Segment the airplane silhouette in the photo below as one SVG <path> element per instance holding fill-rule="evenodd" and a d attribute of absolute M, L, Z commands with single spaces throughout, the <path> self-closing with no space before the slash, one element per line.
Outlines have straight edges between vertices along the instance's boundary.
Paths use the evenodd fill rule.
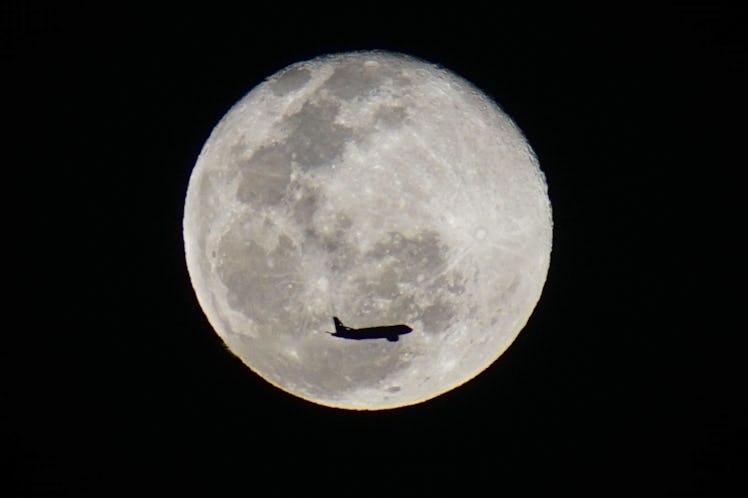
<path fill-rule="evenodd" d="M 409 333 L 414 329 L 403 324 L 389 326 L 371 327 L 357 329 L 345 326 L 337 317 L 333 317 L 336 332 L 327 332 L 336 337 L 358 340 L 367 339 L 375 339 L 386 338 L 388 341 L 395 342 L 399 340 L 399 336 Z"/>

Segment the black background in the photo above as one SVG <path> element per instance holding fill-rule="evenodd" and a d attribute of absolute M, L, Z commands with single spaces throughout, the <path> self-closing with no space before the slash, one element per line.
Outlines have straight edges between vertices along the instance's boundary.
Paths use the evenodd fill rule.
<path fill-rule="evenodd" d="M 331 7 L 279 3 L 241 8 L 206 5 L 157 10 L 102 6 L 28 7 L 25 2 L 3 2 L 1 30 L 4 140 L 7 145 L 4 206 L 7 288 L 5 305 L 0 453 L 12 496 L 131 496 L 150 491 L 211 496 L 228 492 L 245 495 L 328 492 L 348 495 L 401 492 L 422 496 L 438 492 L 509 494 L 559 493 L 716 495 L 746 493 L 746 420 L 741 317 L 743 268 L 743 85 L 745 16 L 738 10 L 697 4 L 626 10 L 468 5 L 407 8 L 404 4 Z M 372 48 L 402 51 L 448 67 L 494 97 L 526 134 L 547 177 L 554 214 L 554 245 L 548 282 L 531 320 L 510 349 L 484 373 L 462 387 L 426 403 L 394 411 L 357 413 L 325 408 L 287 395 L 258 378 L 227 352 L 200 310 L 186 272 L 181 235 L 183 202 L 190 171 L 209 132 L 230 106 L 266 77 L 293 62 L 330 52 Z"/>

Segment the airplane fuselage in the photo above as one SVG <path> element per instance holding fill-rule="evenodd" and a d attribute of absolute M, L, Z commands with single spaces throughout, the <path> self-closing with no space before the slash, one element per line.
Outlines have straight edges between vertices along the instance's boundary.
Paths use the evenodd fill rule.
<path fill-rule="evenodd" d="M 340 321 L 337 317 L 333 317 L 336 327 L 336 331 L 330 335 L 337 337 L 356 340 L 373 339 L 386 339 L 392 342 L 399 341 L 399 336 L 412 332 L 412 328 L 403 324 L 387 326 L 371 327 L 357 329 L 345 326 Z"/>

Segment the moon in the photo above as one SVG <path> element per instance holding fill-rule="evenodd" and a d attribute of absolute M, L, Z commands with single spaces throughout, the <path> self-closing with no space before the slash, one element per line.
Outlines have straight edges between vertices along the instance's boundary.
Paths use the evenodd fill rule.
<path fill-rule="evenodd" d="M 355 410 L 389 409 L 426 401 L 467 382 L 491 365 L 510 345 L 527 322 L 541 294 L 548 271 L 552 241 L 552 217 L 546 182 L 532 149 L 511 119 L 489 98 L 464 79 L 436 65 L 405 55 L 378 50 L 328 55 L 288 66 L 254 88 L 221 119 L 204 145 L 189 180 L 184 210 L 183 229 L 186 260 L 191 281 L 204 313 L 229 350 L 266 381 L 291 394 L 322 405 Z M 334 315 L 353 328 L 406 324 L 414 330 L 396 342 L 385 340 L 349 340 L 329 335 Z"/>

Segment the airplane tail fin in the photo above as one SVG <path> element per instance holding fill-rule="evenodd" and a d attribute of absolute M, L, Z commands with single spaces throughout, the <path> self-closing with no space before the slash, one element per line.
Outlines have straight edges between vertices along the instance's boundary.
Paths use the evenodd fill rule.
<path fill-rule="evenodd" d="M 346 328 L 340 320 L 339 318 L 334 316 L 333 319 L 335 325 L 336 333 L 344 332 Z"/>

